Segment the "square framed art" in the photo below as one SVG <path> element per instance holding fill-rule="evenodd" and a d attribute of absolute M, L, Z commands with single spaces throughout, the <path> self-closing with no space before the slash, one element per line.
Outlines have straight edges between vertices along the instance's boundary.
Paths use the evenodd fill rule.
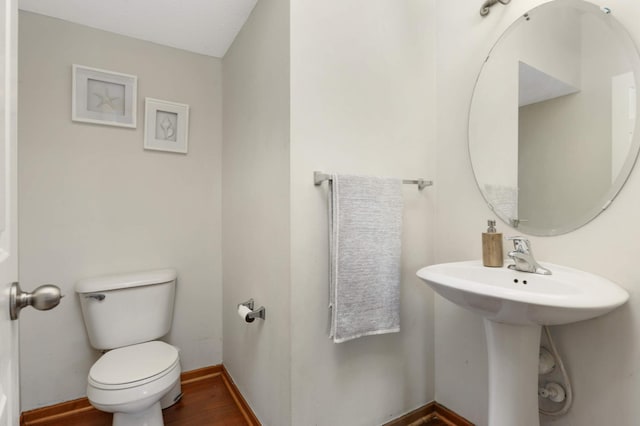
<path fill-rule="evenodd" d="M 150 98 L 145 98 L 145 129 L 144 148 L 150 150 L 156 150 L 173 152 L 187 154 L 188 148 L 189 105 Z"/>
<path fill-rule="evenodd" d="M 137 104 L 137 76 L 78 65 L 74 64 L 72 70 L 72 120 L 78 122 L 136 128 Z"/>

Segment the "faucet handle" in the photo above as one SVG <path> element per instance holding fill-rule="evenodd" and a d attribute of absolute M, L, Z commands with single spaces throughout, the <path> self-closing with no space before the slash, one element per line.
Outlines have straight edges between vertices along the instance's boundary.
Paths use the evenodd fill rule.
<path fill-rule="evenodd" d="M 525 253 L 530 251 L 530 243 L 528 239 L 522 236 L 512 236 L 514 237 L 509 237 L 506 239 L 513 241 L 515 251 L 525 252 Z"/>

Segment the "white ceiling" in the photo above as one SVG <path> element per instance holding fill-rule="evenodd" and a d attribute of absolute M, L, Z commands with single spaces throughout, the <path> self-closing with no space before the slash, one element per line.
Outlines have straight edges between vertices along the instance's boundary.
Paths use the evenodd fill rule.
<path fill-rule="evenodd" d="M 19 0 L 19 9 L 46 15 L 103 30 L 215 57 L 223 57 L 255 5 L 257 0 L 45 0 Z"/>

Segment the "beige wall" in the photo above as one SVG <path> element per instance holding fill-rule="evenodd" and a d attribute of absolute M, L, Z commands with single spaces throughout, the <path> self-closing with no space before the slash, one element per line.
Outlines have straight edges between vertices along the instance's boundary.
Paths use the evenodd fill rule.
<path fill-rule="evenodd" d="M 434 178 L 435 95 L 434 64 L 435 39 L 433 2 L 381 0 L 334 1 L 301 1 L 291 2 L 291 259 L 292 425 L 370 425 L 383 423 L 433 399 L 434 389 L 432 291 L 414 275 L 420 267 L 432 262 L 435 187 L 420 191 L 408 184 L 404 189 L 404 209 L 401 299 L 401 333 L 366 337 L 335 345 L 327 336 L 328 312 L 328 252 L 327 185 L 313 186 L 313 170 L 404 177 Z"/>
<path fill-rule="evenodd" d="M 188 370 L 222 362 L 220 211 L 221 189 L 221 62 L 217 59 L 185 52 L 21 11 L 19 41 L 19 164 L 20 278 L 24 290 L 49 282 L 59 285 L 66 296 L 59 307 L 47 313 L 26 310 L 21 316 L 21 370 L 23 410 L 85 396 L 86 376 L 98 353 L 89 347 L 74 287 L 76 280 L 94 275 L 162 267 L 177 267 L 179 278 L 173 328 L 166 340 L 180 348 L 183 369 Z M 138 129 L 130 129 L 71 122 L 71 67 L 73 63 L 138 75 Z M 143 150 L 144 100 L 146 96 L 190 104 L 189 153 L 185 155 Z"/>
<path fill-rule="evenodd" d="M 289 2 L 261 0 L 224 60 L 223 238 L 224 266 L 224 363 L 264 424 L 366 425 L 384 422 L 433 399 L 433 316 L 431 291 L 414 277 L 417 269 L 431 260 L 430 226 L 433 220 L 433 188 L 419 193 L 415 187 L 405 187 L 405 234 L 403 244 L 402 333 L 369 337 L 337 345 L 327 338 L 327 255 L 326 186 L 315 187 L 311 178 L 314 170 L 386 175 L 431 177 L 435 162 L 431 155 L 434 132 L 434 40 L 429 3 L 413 2 L 399 7 L 391 0 L 345 5 L 340 2 L 291 4 L 291 62 L 289 66 Z M 267 321 L 244 325 L 234 312 L 236 304 L 250 297 L 267 307 Z"/>
<path fill-rule="evenodd" d="M 224 272 L 223 309 L 224 363 L 234 380 L 262 423 L 266 425 L 290 425 L 290 335 L 291 325 L 290 276 L 289 103 L 289 0 L 260 0 L 223 61 L 224 95 L 223 201 L 223 258 Z M 266 308 L 266 321 L 257 320 L 251 324 L 246 323 L 236 314 L 236 305 L 250 298 Z"/>
<path fill-rule="evenodd" d="M 467 136 L 468 106 L 477 72 L 494 41 L 512 21 L 543 0 L 530 0 L 494 7 L 487 19 L 479 16 L 477 3 L 406 1 L 314 2 L 261 0 L 224 60 L 224 109 L 221 113 L 220 61 L 23 13 L 20 37 L 20 159 L 21 281 L 27 290 L 50 280 L 62 286 L 67 296 L 60 307 L 48 313 L 25 312 L 22 317 L 23 410 L 83 395 L 86 372 L 97 354 L 88 347 L 73 286 L 77 278 L 102 273 L 161 266 L 177 266 L 181 277 L 173 331 L 168 340 L 181 347 L 185 370 L 221 361 L 220 334 L 224 336 L 224 363 L 264 425 L 365 425 L 381 423 L 434 399 L 482 426 L 486 425 L 487 401 L 486 343 L 480 318 L 438 297 L 414 277 L 415 271 L 428 263 L 479 258 L 481 233 L 490 214 L 477 189 L 468 159 Z M 640 388 L 637 378 L 640 325 L 634 296 L 640 277 L 633 254 L 640 250 L 633 226 L 640 212 L 640 179 L 636 172 L 610 208 L 587 226 L 560 237 L 531 237 L 538 258 L 594 272 L 618 282 L 633 294 L 629 304 L 602 318 L 552 329 L 571 375 L 576 395 L 572 411 L 554 424 L 633 424 L 640 414 L 636 401 Z M 338 345 L 327 339 L 327 257 L 326 186 L 312 186 L 313 170 L 435 179 L 436 186 L 419 193 L 412 185 L 405 188 L 401 333 L 368 337 Z M 139 121 L 145 95 L 192 105 L 189 156 L 142 151 L 142 127 L 135 130 L 72 123 L 69 116 L 70 66 L 73 62 L 139 75 Z M 639 43 L 640 4 L 611 0 L 609 5 Z M 267 308 L 267 321 L 247 325 L 236 316 L 235 305 L 251 297 Z M 223 207 L 224 289 L 220 283 L 220 200 Z M 223 179 L 224 195 L 220 196 L 220 116 L 224 121 Z M 506 235 L 516 232 L 500 223 Z"/>
<path fill-rule="evenodd" d="M 639 301 L 636 294 L 640 285 L 640 275 L 635 254 L 640 251 L 635 224 L 640 213 L 640 177 L 636 170 L 612 205 L 595 220 L 574 232 L 558 237 L 530 237 L 538 259 L 566 265 L 602 275 L 619 283 L 632 293 L 629 303 L 612 313 L 597 319 L 551 329 L 572 379 L 575 395 L 574 404 L 567 416 L 555 420 L 554 425 L 635 425 L 640 415 L 637 399 L 640 394 L 640 384 L 634 372 L 640 367 L 640 360 L 636 355 L 640 349 Z M 435 229 L 435 262 L 441 262 L 479 258 L 481 254 L 480 235 L 488 218 L 493 217 L 477 189 L 469 162 L 466 130 L 468 107 L 476 76 L 491 46 L 508 25 L 529 9 L 544 2 L 540 0 L 526 0 L 493 7 L 489 17 L 480 18 L 476 1 L 466 0 L 462 2 L 437 2 L 438 57 L 437 134 L 437 219 Z M 487 425 L 487 359 L 484 333 L 481 318 L 436 296 L 436 328 L 435 332 L 436 364 L 436 400 L 466 417 L 480 426 Z M 636 43 L 640 45 L 640 28 L 636 25 L 640 15 L 640 3 L 611 0 L 606 4 L 630 32 Z M 516 231 L 499 222 L 499 230 L 513 236 Z M 551 424 L 550 419 L 542 419 L 542 424 Z"/>

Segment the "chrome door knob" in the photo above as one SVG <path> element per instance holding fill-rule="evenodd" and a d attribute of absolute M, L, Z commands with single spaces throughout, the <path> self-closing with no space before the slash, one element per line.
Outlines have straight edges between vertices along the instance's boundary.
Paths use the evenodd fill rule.
<path fill-rule="evenodd" d="M 27 306 L 31 306 L 39 310 L 49 310 L 55 307 L 59 304 L 62 297 L 60 288 L 54 285 L 49 284 L 40 286 L 30 293 L 22 291 L 17 281 L 11 284 L 10 293 L 10 316 L 11 320 L 17 320 L 21 309 Z"/>

